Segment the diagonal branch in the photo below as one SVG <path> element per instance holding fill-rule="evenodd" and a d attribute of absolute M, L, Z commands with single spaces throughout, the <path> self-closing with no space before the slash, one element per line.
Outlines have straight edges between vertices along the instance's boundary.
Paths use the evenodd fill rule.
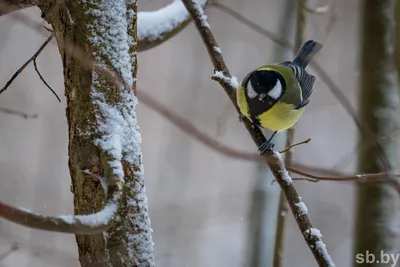
<path fill-rule="evenodd" d="M 0 94 L 1 94 L 7 90 L 8 88 L 12 83 L 25 68 L 33 61 L 38 57 L 43 50 L 48 44 L 52 39 L 54 36 L 53 32 L 39 48 L 34 54 L 34 55 L 30 58 L 20 67 L 0 90 Z"/>
<path fill-rule="evenodd" d="M 53 94 L 57 99 L 59 103 L 60 102 L 61 104 L 61 100 L 57 94 L 50 86 L 45 80 L 38 68 L 36 60 L 36 59 L 37 58 L 33 59 L 34 68 L 40 79 L 45 85 Z"/>
<path fill-rule="evenodd" d="M 293 214 L 305 240 L 319 265 L 320 266 L 335 266 L 330 257 L 322 240 L 322 236 L 318 229 L 313 228 L 306 211 L 305 206 L 298 194 L 287 171 L 281 156 L 280 152 L 268 152 L 262 156 L 266 163 L 267 163 L 285 195 Z M 236 96 L 237 80 L 232 78 L 220 52 L 219 47 L 211 31 L 210 26 L 207 21 L 202 9 L 196 0 L 184 0 L 183 2 L 191 15 L 200 34 L 207 49 L 214 67 L 215 74 L 213 78 L 220 83 L 231 100 L 239 114 L 239 111 L 236 102 Z M 259 128 L 254 127 L 248 119 L 244 119 L 243 122 L 254 142 L 259 146 L 265 142 L 265 137 Z"/>

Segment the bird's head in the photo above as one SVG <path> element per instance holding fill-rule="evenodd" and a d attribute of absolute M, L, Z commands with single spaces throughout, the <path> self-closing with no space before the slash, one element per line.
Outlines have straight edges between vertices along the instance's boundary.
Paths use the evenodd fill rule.
<path fill-rule="evenodd" d="M 286 86 L 285 81 L 283 77 L 279 72 L 271 70 L 256 70 L 248 74 L 243 83 L 247 96 L 251 99 L 257 99 L 263 101 L 267 97 L 273 100 L 278 100 L 283 94 Z"/>

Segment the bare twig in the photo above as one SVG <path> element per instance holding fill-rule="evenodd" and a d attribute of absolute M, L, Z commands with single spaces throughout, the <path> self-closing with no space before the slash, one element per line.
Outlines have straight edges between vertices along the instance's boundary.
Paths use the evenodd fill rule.
<path fill-rule="evenodd" d="M 20 116 L 26 119 L 33 119 L 38 117 L 38 114 L 29 114 L 14 110 L 2 107 L 0 107 L 0 112 L 3 113 L 7 114 L 16 115 Z"/>
<path fill-rule="evenodd" d="M 48 27 L 44 25 L 43 24 L 43 28 L 48 31 L 48 32 L 53 33 L 54 31 Z"/>
<path fill-rule="evenodd" d="M 61 100 L 55 91 L 50 87 L 41 74 L 37 66 L 36 59 L 36 57 L 33 61 L 34 66 L 35 70 L 39 76 L 40 79 L 47 87 L 55 96 L 60 103 L 61 101 Z"/>
<path fill-rule="evenodd" d="M 309 143 L 311 140 L 311 138 L 309 138 L 305 140 L 297 143 L 291 144 L 290 144 L 283 150 L 279 152 L 282 154 L 289 151 L 290 150 L 295 147 L 300 145 Z M 288 141 L 287 143 L 289 143 Z"/>
<path fill-rule="evenodd" d="M 318 230 L 314 229 L 306 213 L 300 210 L 298 206 L 301 200 L 288 174 L 280 154 L 277 152 L 268 152 L 262 156 L 271 170 L 282 189 L 293 213 L 297 223 L 306 241 L 316 260 L 320 266 L 335 266 L 331 259 L 322 240 L 322 236 Z M 240 113 L 236 103 L 236 91 L 237 85 L 236 81 L 232 78 L 220 52 L 216 51 L 215 47 L 219 47 L 212 33 L 209 25 L 203 13 L 203 11 L 196 0 L 184 0 L 183 2 L 191 15 L 207 49 L 214 67 L 215 78 L 222 86 L 234 105 L 239 114 Z M 254 127 L 248 119 L 244 119 L 243 122 L 256 145 L 259 146 L 266 141 L 265 137 L 259 128 Z"/>
<path fill-rule="evenodd" d="M 308 181 L 317 182 L 321 181 L 340 182 L 355 182 L 365 184 L 365 183 L 369 184 L 382 183 L 388 183 L 388 178 L 391 177 L 395 177 L 399 179 L 400 175 L 391 175 L 387 173 L 365 174 L 359 174 L 352 176 L 331 177 L 327 177 L 312 175 L 309 174 L 304 172 L 298 171 L 297 174 L 305 176 L 306 177 L 298 178 L 292 178 L 293 181 Z M 273 184 L 277 181 L 273 180 Z"/>
<path fill-rule="evenodd" d="M 54 35 L 52 33 L 46 40 L 34 54 L 31 58 L 26 61 L 13 75 L 10 79 L 5 85 L 4 87 L 0 89 L 0 94 L 1 94 L 8 89 L 8 88 L 17 77 L 29 64 L 31 62 L 38 57 L 38 56 L 52 39 Z"/>
<path fill-rule="evenodd" d="M 276 34 L 272 32 L 253 22 L 246 18 L 238 12 L 224 4 L 219 1 L 214 1 L 210 3 L 210 4 L 218 9 L 234 18 L 240 22 L 246 25 L 250 28 L 262 35 L 265 36 L 277 44 L 291 49 L 293 48 L 291 44 L 286 40 L 281 38 Z"/>

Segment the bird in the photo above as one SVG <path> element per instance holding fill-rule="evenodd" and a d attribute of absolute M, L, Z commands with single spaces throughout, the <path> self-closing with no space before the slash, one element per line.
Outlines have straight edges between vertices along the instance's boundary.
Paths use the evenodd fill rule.
<path fill-rule="evenodd" d="M 237 103 L 240 112 L 239 119 L 241 121 L 245 118 L 249 119 L 255 127 L 264 128 L 274 132 L 270 138 L 259 147 L 259 151 L 263 154 L 268 150 L 272 150 L 274 146 L 272 140 L 277 133 L 286 130 L 294 125 L 299 119 L 303 113 L 305 107 L 309 104 L 316 78 L 305 69 L 314 57 L 322 48 L 322 43 L 314 40 L 308 40 L 302 44 L 297 53 L 292 61 L 286 61 L 262 66 L 248 73 L 239 85 L 236 92 Z"/>

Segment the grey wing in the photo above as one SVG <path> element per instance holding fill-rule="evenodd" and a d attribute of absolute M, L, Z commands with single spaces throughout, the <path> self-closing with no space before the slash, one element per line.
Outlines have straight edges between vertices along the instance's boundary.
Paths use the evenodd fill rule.
<path fill-rule="evenodd" d="M 291 63 L 291 62 L 287 61 L 280 64 L 290 67 L 294 73 L 301 88 L 302 92 L 302 102 L 297 104 L 297 108 L 300 108 L 305 106 L 309 103 L 311 94 L 312 94 L 314 85 L 316 79 L 314 75 L 308 74 L 308 73 L 305 69 Z"/>

